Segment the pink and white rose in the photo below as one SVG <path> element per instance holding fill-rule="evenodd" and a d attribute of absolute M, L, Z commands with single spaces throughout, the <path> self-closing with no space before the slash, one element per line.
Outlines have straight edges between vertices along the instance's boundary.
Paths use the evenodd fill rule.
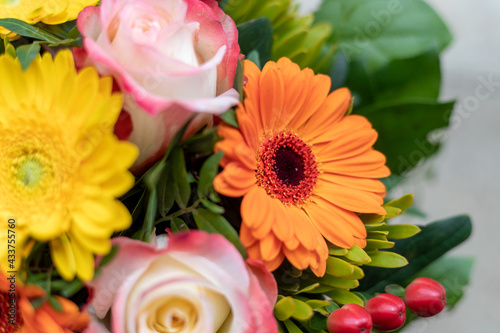
<path fill-rule="evenodd" d="M 74 50 L 77 67 L 91 65 L 97 68 L 101 75 L 112 75 L 125 96 L 124 110 L 130 114 L 133 126 L 129 139 L 140 148 L 140 154 L 135 166 L 150 164 L 162 154 L 175 134 L 193 114 L 200 113 L 188 131 L 193 132 L 206 124 L 210 125 L 214 114 L 222 113 L 238 103 L 238 92 L 232 88 L 240 49 L 237 40 L 237 31 L 234 21 L 219 8 L 216 0 L 102 0 L 99 7 L 88 7 L 79 14 L 77 24 L 83 38 L 83 48 Z"/>
<path fill-rule="evenodd" d="M 209 333 L 213 332 L 242 333 L 277 333 L 277 324 L 274 318 L 273 309 L 277 295 L 277 285 L 272 275 L 261 261 L 244 260 L 234 246 L 221 235 L 197 231 L 173 234 L 170 238 L 158 238 L 158 244 L 154 245 L 122 237 L 113 239 L 113 244 L 118 246 L 118 251 L 114 258 L 102 268 L 101 272 L 91 283 L 93 296 L 87 308 L 88 313 L 94 318 L 86 333 L 105 333 L 114 332 L 125 333 L 150 332 Z"/>

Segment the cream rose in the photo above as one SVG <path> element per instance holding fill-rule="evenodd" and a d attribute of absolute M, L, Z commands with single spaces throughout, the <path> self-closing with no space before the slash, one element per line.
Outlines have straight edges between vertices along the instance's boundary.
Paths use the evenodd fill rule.
<path fill-rule="evenodd" d="M 98 276 L 91 284 L 93 295 L 87 310 L 94 320 L 85 332 L 103 333 L 168 332 L 185 333 L 189 332 L 208 333 L 212 332 L 249 333 L 266 333 L 277 332 L 277 325 L 273 315 L 273 308 L 277 295 L 277 285 L 272 275 L 260 261 L 249 260 L 245 262 L 233 245 L 220 235 L 210 234 L 200 231 L 193 231 L 186 233 L 175 234 L 169 238 L 167 244 L 153 245 L 126 238 L 117 238 L 112 241 L 119 247 L 118 252 L 111 262 L 104 266 Z"/>

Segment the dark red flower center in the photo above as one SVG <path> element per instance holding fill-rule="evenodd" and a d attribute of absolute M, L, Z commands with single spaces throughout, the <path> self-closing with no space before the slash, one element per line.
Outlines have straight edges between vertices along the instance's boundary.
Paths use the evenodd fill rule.
<path fill-rule="evenodd" d="M 286 204 L 301 205 L 306 203 L 310 197 L 315 186 L 319 172 L 318 172 L 316 160 L 310 146 L 293 133 L 283 131 L 268 137 L 261 142 L 258 158 L 258 166 L 256 175 L 257 181 L 257 185 L 265 189 L 269 195 L 280 200 Z"/>
<path fill-rule="evenodd" d="M 0 292 L 0 333 L 12 333 L 17 332 L 21 327 L 23 323 L 23 319 L 19 310 L 19 297 L 20 296 L 16 295 L 13 300 L 11 296 L 8 292 Z"/>

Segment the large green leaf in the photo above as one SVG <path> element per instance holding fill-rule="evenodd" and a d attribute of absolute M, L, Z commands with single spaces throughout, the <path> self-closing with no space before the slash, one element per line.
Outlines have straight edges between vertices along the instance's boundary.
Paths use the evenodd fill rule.
<path fill-rule="evenodd" d="M 335 28 L 330 41 L 338 43 L 340 49 L 348 60 L 366 59 L 369 72 L 373 72 L 387 64 L 392 60 L 416 56 L 434 47 L 441 51 L 451 40 L 451 35 L 446 26 L 432 8 L 423 1 L 403 0 L 398 1 L 388 0 L 325 0 L 315 15 L 316 21 L 325 21 L 331 23 Z"/>
<path fill-rule="evenodd" d="M 453 248 L 461 243 L 468 238 L 472 230 L 472 224 L 470 218 L 464 215 L 457 216 L 434 222 L 426 226 L 421 226 L 421 232 L 410 238 L 398 241 L 391 251 L 398 253 L 408 259 L 409 265 L 396 269 L 388 269 L 373 267 L 364 267 L 365 278 L 361 280 L 359 289 L 371 293 L 382 292 L 387 285 L 392 284 L 402 284 L 409 278 Z"/>
<path fill-rule="evenodd" d="M 6 18 L 4 19 L 0 19 L 0 26 L 1 26 L 13 32 L 20 34 L 20 35 L 37 39 L 54 43 L 59 42 L 61 39 L 51 33 L 41 29 L 37 27 L 16 19 L 10 18 Z"/>
<path fill-rule="evenodd" d="M 369 105 L 376 103 L 403 101 L 407 99 L 424 99 L 436 100 L 439 94 L 441 77 L 439 55 L 435 47 L 427 51 L 414 57 L 393 59 L 388 63 L 375 71 L 370 71 L 366 58 L 356 59 L 349 63 L 346 75 L 346 80 L 342 83 L 350 89 L 355 97 L 355 107 L 360 107 Z"/>
<path fill-rule="evenodd" d="M 194 219 L 198 228 L 205 231 L 212 233 L 220 233 L 235 246 L 245 259 L 247 256 L 246 251 L 240 240 L 237 232 L 225 218 L 221 215 L 215 213 L 207 209 L 199 208 L 193 214 Z"/>
<path fill-rule="evenodd" d="M 385 154 L 387 158 L 387 165 L 393 174 L 401 174 L 417 165 L 420 160 L 429 156 L 436 152 L 439 147 L 439 143 L 431 142 L 428 137 L 430 132 L 436 129 L 448 126 L 449 122 L 449 118 L 455 102 L 439 103 L 432 101 L 425 102 L 419 101 L 409 101 L 405 103 L 395 104 L 377 104 L 369 108 L 364 108 L 360 110 L 353 109 L 356 113 L 360 113 L 366 116 L 370 121 L 379 134 L 378 139 L 374 146 L 378 150 Z"/>
<path fill-rule="evenodd" d="M 241 53 L 247 55 L 254 50 L 258 52 L 261 66 L 263 65 L 270 59 L 273 39 L 273 29 L 270 19 L 263 17 L 241 24 L 237 26 L 239 34 L 238 37 L 239 46 L 240 44 Z"/>

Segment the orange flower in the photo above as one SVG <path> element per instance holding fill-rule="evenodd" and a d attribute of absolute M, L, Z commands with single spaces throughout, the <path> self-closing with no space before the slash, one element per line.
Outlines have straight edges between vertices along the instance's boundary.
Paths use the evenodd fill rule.
<path fill-rule="evenodd" d="M 386 188 L 377 178 L 387 177 L 391 172 L 385 165 L 385 156 L 371 147 L 378 136 L 367 119 L 359 115 L 345 115 L 351 103 L 350 90 L 343 88 L 329 94 L 331 81 L 328 76 L 315 74 L 309 69 L 302 70 L 288 59 L 283 58 L 276 62 L 268 62 L 261 72 L 251 61 L 245 61 L 245 75 L 248 80 L 244 88 L 246 99 L 235 110 L 240 130 L 223 123 L 219 128 L 219 135 L 226 139 L 216 144 L 216 150 L 222 150 L 225 154 L 220 164 L 225 168 L 214 180 L 214 187 L 221 194 L 232 197 L 244 196 L 241 206 L 242 223 L 240 233 L 241 240 L 247 249 L 250 257 L 263 260 L 271 270 L 275 270 L 285 258 L 298 269 L 310 268 L 318 276 L 324 275 L 328 256 L 328 247 L 325 239 L 340 247 L 349 248 L 356 244 L 362 247 L 366 245 L 366 229 L 356 213 L 386 213 L 382 206 Z"/>
<path fill-rule="evenodd" d="M 72 302 L 62 297 L 55 296 L 62 308 L 61 313 L 53 308 L 47 300 L 39 308 L 34 309 L 30 301 L 45 296 L 44 290 L 35 285 L 28 285 L 22 286 L 14 282 L 18 277 L 11 279 L 0 272 L 0 333 L 69 333 L 82 330 L 89 324 L 91 318 L 86 314 L 80 313 L 78 307 Z"/>

